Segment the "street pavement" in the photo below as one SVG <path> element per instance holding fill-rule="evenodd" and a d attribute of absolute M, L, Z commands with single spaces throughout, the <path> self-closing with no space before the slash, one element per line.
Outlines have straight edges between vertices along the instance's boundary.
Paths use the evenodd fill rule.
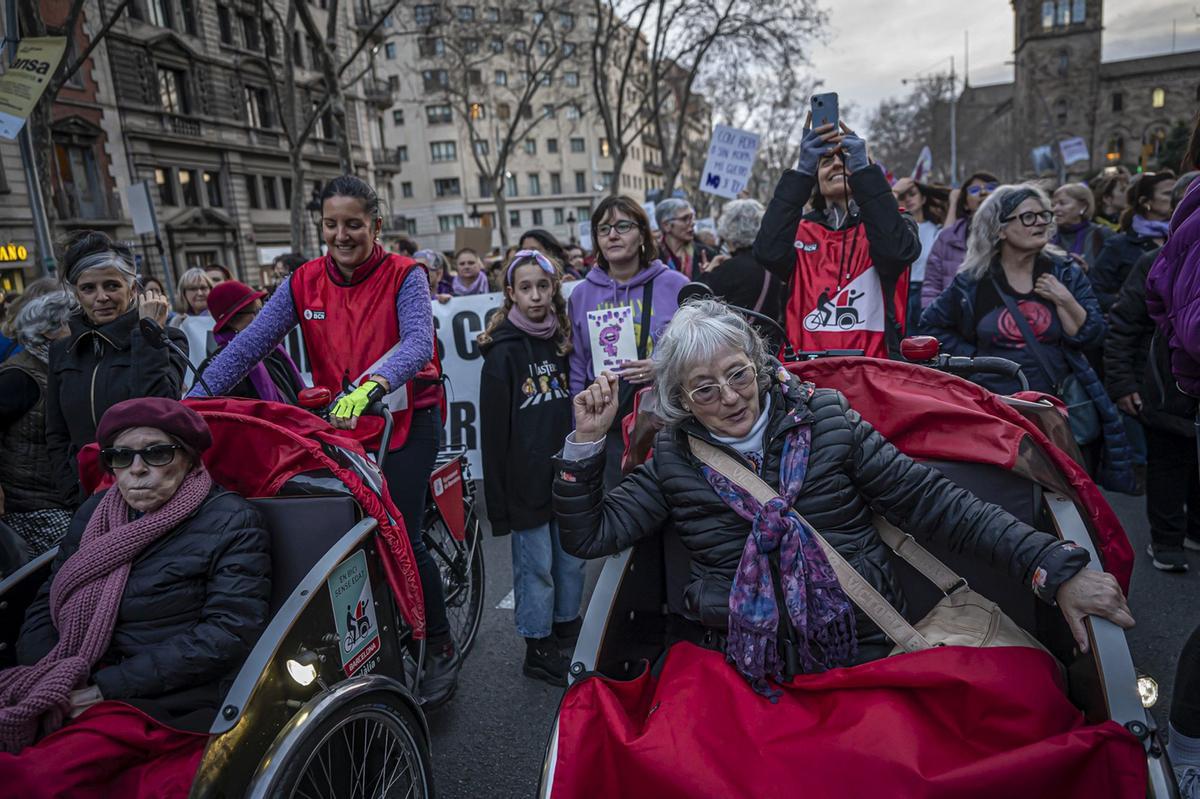
<path fill-rule="evenodd" d="M 458 693 L 450 705 L 430 715 L 437 794 L 441 799 L 526 799 L 535 795 L 547 738 L 563 691 L 521 675 L 524 645 L 513 629 L 512 609 L 498 607 L 512 589 L 509 539 L 486 536 L 484 545 L 487 574 L 486 600 L 480 634 L 463 669 Z M 1165 726 L 1174 676 L 1175 658 L 1187 635 L 1200 621 L 1197 599 L 1200 576 L 1200 556 L 1192 556 L 1193 574 L 1169 575 L 1154 570 L 1145 551 L 1149 535 L 1144 513 L 1144 498 L 1110 494 L 1109 499 L 1131 539 L 1137 558 L 1129 602 L 1139 625 L 1128 634 L 1137 666 L 1158 680 L 1161 696 L 1154 715 Z M 586 599 L 600 569 L 600 562 L 590 563 Z"/>

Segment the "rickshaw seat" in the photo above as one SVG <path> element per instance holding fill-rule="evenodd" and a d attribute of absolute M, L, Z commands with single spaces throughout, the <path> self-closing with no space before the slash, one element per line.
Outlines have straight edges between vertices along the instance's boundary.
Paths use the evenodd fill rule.
<path fill-rule="evenodd" d="M 269 536 L 272 568 L 271 595 L 270 609 L 273 617 L 307 573 L 358 521 L 361 515 L 357 503 L 349 495 L 321 495 L 317 496 L 288 496 L 252 499 L 251 503 L 261 512 Z"/>

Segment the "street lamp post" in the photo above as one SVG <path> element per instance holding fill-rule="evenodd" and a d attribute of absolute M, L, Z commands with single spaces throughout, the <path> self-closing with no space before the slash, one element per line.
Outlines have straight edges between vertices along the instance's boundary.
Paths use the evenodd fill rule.
<path fill-rule="evenodd" d="M 566 218 L 566 221 L 569 227 L 569 241 L 571 245 L 576 245 L 576 241 L 575 230 L 576 218 L 573 212 L 569 212 Z"/>

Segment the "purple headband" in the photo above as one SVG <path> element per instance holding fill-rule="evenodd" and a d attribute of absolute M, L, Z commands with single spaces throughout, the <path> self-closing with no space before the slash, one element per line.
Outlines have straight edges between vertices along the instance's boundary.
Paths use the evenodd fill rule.
<path fill-rule="evenodd" d="M 505 285 L 511 285 L 513 273 L 515 269 L 522 261 L 532 258 L 543 271 L 552 276 L 558 275 L 558 270 L 548 258 L 540 252 L 536 250 L 521 250 L 516 253 L 506 269 Z"/>

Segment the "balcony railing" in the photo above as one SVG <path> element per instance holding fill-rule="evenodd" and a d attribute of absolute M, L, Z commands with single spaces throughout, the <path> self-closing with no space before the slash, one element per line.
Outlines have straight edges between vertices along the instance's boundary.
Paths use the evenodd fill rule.
<path fill-rule="evenodd" d="M 361 5 L 355 8 L 355 26 L 360 34 L 365 34 L 374 27 L 374 31 L 371 36 L 371 39 L 376 42 L 381 42 L 386 39 L 387 33 L 382 24 L 376 27 L 375 23 L 381 11 L 373 11 L 369 8 Z"/>
<path fill-rule="evenodd" d="M 388 82 L 375 78 L 367 77 L 362 80 L 361 88 L 366 101 L 374 105 L 381 110 L 385 110 L 393 105 L 395 92 Z"/>
<path fill-rule="evenodd" d="M 52 194 L 52 198 L 58 218 L 62 221 L 75 220 L 88 220 L 92 221 L 113 220 L 119 218 L 121 205 L 115 193 L 95 192 L 86 194 L 78 193 L 72 190 L 56 187 Z"/>
<path fill-rule="evenodd" d="M 394 172 L 399 172 L 401 168 L 401 163 L 398 151 L 394 148 L 374 148 L 372 152 L 373 162 L 376 168 Z"/>
<path fill-rule="evenodd" d="M 174 115 L 167 115 L 167 128 L 173 133 L 177 135 L 196 137 L 200 137 L 202 133 L 201 124 L 196 120 Z"/>

